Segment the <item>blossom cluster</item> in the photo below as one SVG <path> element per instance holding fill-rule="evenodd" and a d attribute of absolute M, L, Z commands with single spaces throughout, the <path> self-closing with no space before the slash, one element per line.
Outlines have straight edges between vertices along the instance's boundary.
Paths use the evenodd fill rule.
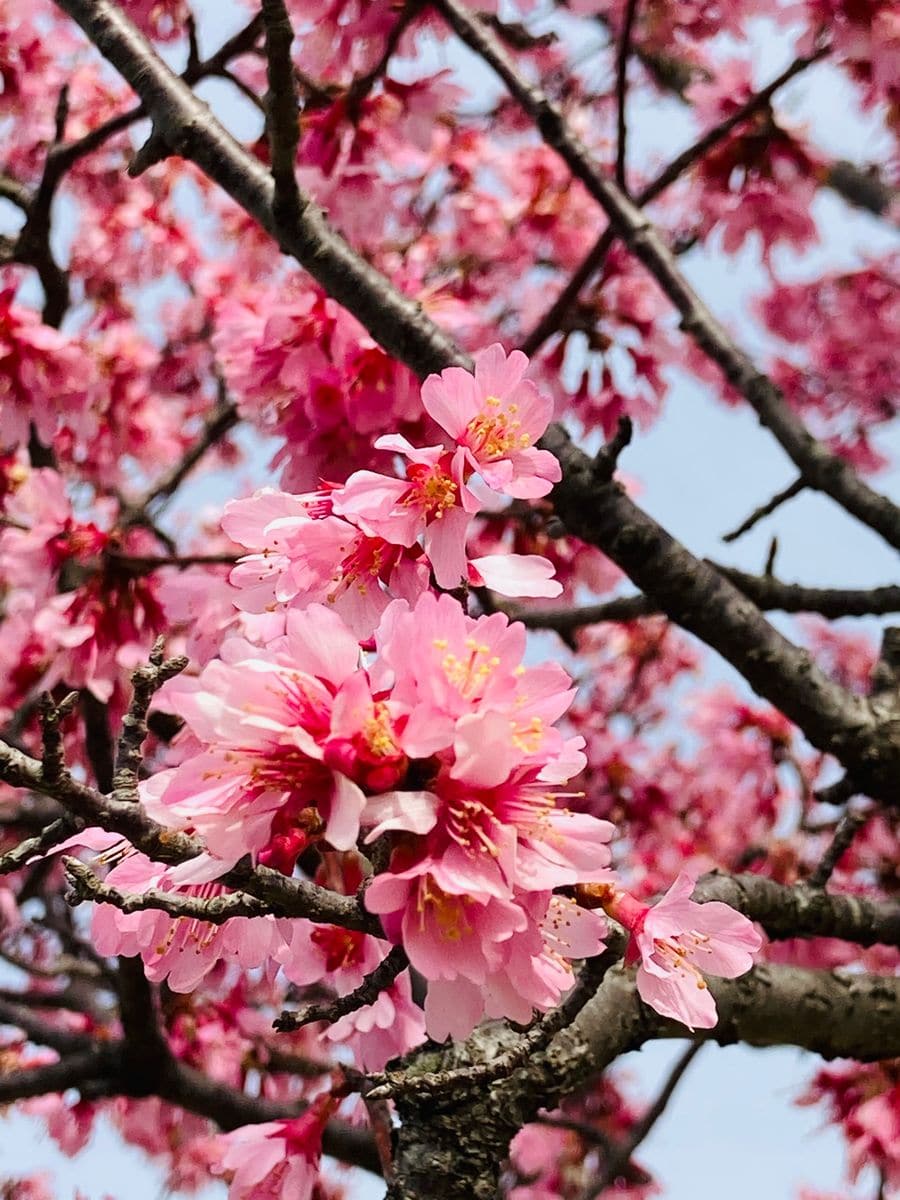
<path fill-rule="evenodd" d="M 379 440 L 407 463 L 402 478 L 361 471 L 311 496 L 266 491 L 227 506 L 223 522 L 230 537 L 255 550 L 231 573 L 238 603 L 272 618 L 255 642 L 233 633 L 198 674 L 169 681 L 158 700 L 186 723 L 168 766 L 142 783 L 142 805 L 161 824 L 202 837 L 206 853 L 173 869 L 133 854 L 112 867 L 108 882 L 132 892 L 152 887 L 204 897 L 222 893 L 221 877 L 244 856 L 290 875 L 315 847 L 334 891 L 362 890 L 364 906 L 381 924 L 385 937 L 273 918 L 236 918 L 219 926 L 97 906 L 94 939 L 103 953 L 142 954 L 150 978 L 188 992 L 223 959 L 251 969 L 275 962 L 301 987 L 326 980 L 343 995 L 355 989 L 394 943 L 428 984 L 423 1019 L 404 976 L 365 1013 L 330 1028 L 330 1038 L 351 1038 L 364 1064 L 379 1063 L 422 1038 L 465 1037 L 485 1015 L 523 1022 L 556 1004 L 573 983 L 573 963 L 601 952 L 608 927 L 600 905 L 630 930 L 644 959 L 637 985 L 649 1004 L 693 1027 L 715 1024 L 715 1007 L 697 966 L 728 977 L 747 970 L 761 941 L 746 918 L 719 905 L 698 906 L 687 900 L 695 880 L 681 875 L 671 896 L 650 914 L 622 889 L 611 869 L 612 823 L 566 806 L 566 786 L 585 768 L 584 740 L 557 727 L 575 693 L 559 663 L 526 663 L 526 631 L 501 613 L 471 617 L 445 588 L 494 578 L 485 558 L 466 561 L 466 534 L 479 504 L 475 488 L 516 499 L 541 498 L 559 477 L 559 463 L 534 445 L 546 427 L 552 407 L 524 377 L 526 356 L 493 346 L 478 357 L 474 374 L 454 368 L 424 382 L 422 403 L 447 436 L 444 444 L 419 449 L 395 434 Z M 553 567 L 537 558 L 538 572 L 549 575 Z"/>

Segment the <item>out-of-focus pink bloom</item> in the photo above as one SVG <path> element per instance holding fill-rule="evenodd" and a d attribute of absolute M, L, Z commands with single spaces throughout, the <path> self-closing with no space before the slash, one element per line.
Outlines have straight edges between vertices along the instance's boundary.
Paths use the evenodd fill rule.
<path fill-rule="evenodd" d="M 325 1124 L 337 1107 L 337 1102 L 330 1094 L 318 1098 L 303 1115 L 295 1119 L 242 1127 L 218 1139 L 218 1144 L 224 1151 L 220 1161 L 213 1169 L 219 1174 L 231 1174 L 228 1200 L 311 1200 L 319 1177 L 322 1135 Z"/>
<path fill-rule="evenodd" d="M 762 946 L 762 938 L 748 918 L 720 902 L 697 904 L 690 899 L 697 876 L 683 870 L 664 897 L 653 908 L 642 904 L 626 893 L 613 887 L 603 903 L 608 913 L 623 924 L 632 934 L 634 947 L 641 960 L 637 975 L 637 986 L 642 999 L 662 1015 L 679 1021 L 691 1028 L 713 1028 L 717 1020 L 716 1006 L 705 979 L 705 973 L 733 979 L 752 968 L 754 954 Z"/>
<path fill-rule="evenodd" d="M 539 393 L 534 384 L 524 379 L 529 359 L 518 350 L 508 356 L 498 343 L 477 354 L 474 374 L 457 367 L 446 368 L 440 375 L 430 375 L 422 386 L 422 400 L 428 414 L 443 428 L 458 447 L 454 455 L 454 469 L 461 488 L 470 473 L 478 473 L 491 490 L 513 497 L 530 499 L 546 495 L 561 478 L 560 464 L 551 453 L 537 449 L 535 443 L 544 433 L 553 415 L 553 401 Z M 470 511 L 477 511 L 478 501 L 470 494 L 462 493 L 462 501 Z"/>

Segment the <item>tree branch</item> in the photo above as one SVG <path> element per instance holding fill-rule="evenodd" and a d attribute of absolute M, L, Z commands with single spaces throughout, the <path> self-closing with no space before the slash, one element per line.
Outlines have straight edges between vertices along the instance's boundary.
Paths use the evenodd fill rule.
<path fill-rule="evenodd" d="M 900 766 L 900 748 L 895 743 L 892 720 L 877 715 L 868 701 L 844 690 L 822 672 L 805 651 L 793 645 L 767 622 L 757 608 L 730 581 L 705 562 L 697 559 L 644 512 L 636 507 L 617 483 L 598 483 L 592 461 L 574 446 L 566 433 L 553 425 L 541 443 L 561 461 L 564 477 L 552 492 L 556 510 L 569 531 L 588 542 L 598 546 L 644 590 L 653 595 L 672 619 L 704 640 L 741 672 L 752 687 L 792 719 L 818 748 L 838 756 L 863 789 L 891 803 L 896 802 L 896 773 Z"/>
<path fill-rule="evenodd" d="M 879 944 L 900 947 L 900 902 L 875 900 L 848 894 L 826 893 L 822 886 L 811 882 L 790 887 L 758 875 L 744 874 L 732 876 L 713 871 L 699 880 L 693 896 L 698 902 L 721 901 L 759 922 L 772 939 L 788 939 L 796 937 L 831 937 L 843 939 L 862 946 Z"/>
<path fill-rule="evenodd" d="M 616 69 L 617 145 L 615 169 L 615 177 L 618 185 L 624 194 L 628 194 L 626 171 L 627 147 L 627 124 L 626 113 L 627 91 L 627 71 L 631 50 L 632 32 L 638 8 L 639 0 L 627 0 L 625 9 L 617 54 Z"/>
<path fill-rule="evenodd" d="M 655 1101 L 635 1125 L 627 1139 L 613 1149 L 597 1179 L 587 1186 L 582 1193 L 581 1200 L 595 1200 L 626 1171 L 633 1153 L 646 1138 L 665 1111 L 678 1085 L 689 1067 L 703 1046 L 702 1042 L 697 1041 L 690 1044 L 676 1062 L 669 1076 Z"/>
<path fill-rule="evenodd" d="M 274 183 L 273 216 L 276 227 L 287 228 L 301 216 L 303 207 L 295 173 L 295 164 L 299 135 L 298 113 L 291 48 L 294 36 L 290 18 L 283 0 L 262 0 L 262 14 L 266 32 L 265 43 L 269 92 L 266 101 L 266 123 L 270 150 L 271 170 Z"/>
<path fill-rule="evenodd" d="M 634 203 L 610 180 L 597 170 L 583 144 L 568 130 L 562 116 L 543 92 L 527 83 L 500 42 L 458 0 L 435 0 L 435 5 L 462 40 L 495 70 L 520 106 L 533 119 L 546 144 L 555 151 L 605 211 L 613 229 L 654 278 L 681 316 L 681 327 L 720 369 L 727 381 L 741 393 L 794 462 L 809 487 L 823 491 L 896 548 L 900 550 L 900 508 L 862 482 L 850 466 L 812 437 L 787 404 L 777 388 L 732 340 L 729 334 L 690 286 L 658 231 Z"/>
<path fill-rule="evenodd" d="M 373 1004 L 380 994 L 389 988 L 400 974 L 409 966 L 409 961 L 403 946 L 394 946 L 377 967 L 367 975 L 358 987 L 346 995 L 326 1004 L 311 1004 L 298 1011 L 283 1011 L 273 1025 L 278 1032 L 291 1032 L 313 1022 L 323 1021 L 333 1023 L 346 1015 Z"/>
<path fill-rule="evenodd" d="M 723 535 L 722 540 L 727 543 L 731 543 L 737 540 L 744 534 L 749 531 L 761 520 L 770 515 L 785 502 L 795 497 L 806 489 L 806 484 L 802 476 L 775 494 L 770 500 L 756 508 L 740 525 L 730 532 Z"/>

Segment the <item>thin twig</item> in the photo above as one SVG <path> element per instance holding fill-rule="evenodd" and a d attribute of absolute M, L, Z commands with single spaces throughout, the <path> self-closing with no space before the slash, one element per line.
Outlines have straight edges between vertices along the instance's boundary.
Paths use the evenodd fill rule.
<path fill-rule="evenodd" d="M 691 1044 L 678 1059 L 656 1100 L 634 1127 L 629 1136 L 610 1156 L 598 1178 L 590 1183 L 583 1191 L 580 1200 L 594 1200 L 615 1183 L 616 1179 L 625 1173 L 634 1152 L 646 1138 L 664 1112 L 685 1073 L 701 1049 L 704 1043 L 698 1041 Z"/>
<path fill-rule="evenodd" d="M 111 904 L 126 914 L 150 910 L 161 911 L 176 919 L 189 919 L 219 925 L 235 917 L 257 917 L 271 915 L 272 909 L 266 902 L 248 894 L 238 892 L 206 898 L 149 888 L 141 893 L 130 893 L 104 883 L 84 864 L 75 858 L 65 857 L 63 862 L 70 888 L 66 898 L 70 904 L 76 905 L 86 901 Z"/>
<path fill-rule="evenodd" d="M 226 435 L 239 419 L 236 405 L 222 399 L 206 419 L 201 434 L 173 467 L 161 475 L 141 498 L 129 506 L 120 519 L 121 524 L 138 523 L 147 509 L 158 502 L 164 502 L 175 492 L 188 474 L 208 450 L 214 446 Z"/>
<path fill-rule="evenodd" d="M 617 54 L 616 71 L 617 135 L 617 146 L 615 170 L 616 181 L 624 193 L 628 194 L 626 175 L 627 147 L 627 120 L 626 113 L 627 91 L 627 72 L 631 49 L 631 38 L 638 7 L 639 0 L 627 0 Z"/>
<path fill-rule="evenodd" d="M 390 987 L 403 970 L 410 964 L 403 946 L 394 946 L 378 966 L 366 976 L 358 987 L 346 995 L 326 1004 L 311 1004 L 298 1011 L 283 1011 L 273 1024 L 277 1032 L 291 1032 L 313 1022 L 324 1021 L 330 1024 L 359 1009 L 373 1004 L 380 994 Z"/>
<path fill-rule="evenodd" d="M 723 535 L 722 540 L 727 543 L 731 543 L 737 540 L 744 534 L 749 531 L 761 520 L 775 511 L 784 503 L 796 496 L 806 489 L 807 485 L 801 476 L 773 496 L 770 500 L 756 508 L 740 525 L 730 532 Z"/>
<path fill-rule="evenodd" d="M 142 761 L 141 749 L 148 732 L 147 716 L 153 697 L 166 681 L 175 677 L 187 667 L 189 660 L 184 655 L 164 660 L 164 639 L 160 636 L 150 653 L 148 664 L 137 668 L 131 675 L 133 695 L 128 709 L 122 720 L 122 728 L 117 744 L 113 778 L 113 789 L 119 799 L 137 802 L 139 773 Z"/>
<path fill-rule="evenodd" d="M 357 120 L 363 103 L 381 77 L 385 75 L 390 60 L 393 56 L 404 34 L 423 7 L 424 0 L 407 0 L 394 24 L 388 34 L 383 51 L 379 59 L 367 73 L 353 80 L 346 93 L 346 104 L 347 112 L 351 120 Z"/>
<path fill-rule="evenodd" d="M 861 831 L 872 813 L 867 812 L 847 810 L 838 821 L 833 838 L 816 868 L 809 877 L 807 883 L 809 887 L 821 889 L 825 888 L 842 856 L 850 847 L 857 833 Z"/>

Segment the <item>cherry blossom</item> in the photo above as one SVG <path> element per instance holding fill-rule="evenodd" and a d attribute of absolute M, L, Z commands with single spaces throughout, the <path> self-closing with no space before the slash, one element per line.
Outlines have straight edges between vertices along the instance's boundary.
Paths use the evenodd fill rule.
<path fill-rule="evenodd" d="M 694 1028 L 714 1028 L 717 1018 L 716 1007 L 705 978 L 706 973 L 732 979 L 746 972 L 753 963 L 753 955 L 762 946 L 762 938 L 747 918 L 720 902 L 697 904 L 690 899 L 697 877 L 682 871 L 665 896 L 653 907 L 644 906 L 613 886 L 602 901 L 607 912 L 622 923 L 632 934 L 635 953 L 641 958 L 636 979 L 640 995 L 654 1010 Z"/>

